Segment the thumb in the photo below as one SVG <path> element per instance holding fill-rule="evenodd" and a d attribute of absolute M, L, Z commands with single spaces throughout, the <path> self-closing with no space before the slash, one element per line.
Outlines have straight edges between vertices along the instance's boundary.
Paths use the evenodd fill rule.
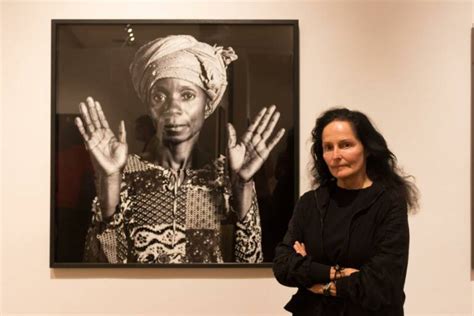
<path fill-rule="evenodd" d="M 126 132 L 125 125 L 123 120 L 121 120 L 119 126 L 119 132 L 118 137 L 119 135 L 119 141 L 124 144 L 126 143 Z"/>
<path fill-rule="evenodd" d="M 231 148 L 235 147 L 236 145 L 237 140 L 236 133 L 235 129 L 231 123 L 229 123 L 227 124 L 228 128 L 228 147 Z"/>

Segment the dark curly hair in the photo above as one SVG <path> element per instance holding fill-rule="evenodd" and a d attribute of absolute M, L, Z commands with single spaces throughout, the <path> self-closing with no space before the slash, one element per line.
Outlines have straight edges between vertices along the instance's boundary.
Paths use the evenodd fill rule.
<path fill-rule="evenodd" d="M 334 121 L 345 121 L 350 123 L 353 129 L 355 135 L 361 142 L 367 155 L 366 164 L 366 171 L 369 178 L 373 181 L 380 183 L 387 189 L 394 193 L 396 197 L 405 200 L 409 210 L 416 211 L 418 207 L 418 190 L 413 181 L 413 177 L 405 175 L 398 166 L 396 156 L 389 150 L 385 139 L 375 128 L 366 115 L 360 112 L 350 110 L 346 108 L 334 108 L 325 112 L 316 120 L 316 124 L 312 132 L 312 143 L 311 151 L 314 161 L 314 165 L 312 171 L 314 179 L 314 184 L 324 185 L 335 179 L 330 172 L 323 158 L 322 133 L 325 127 L 330 123 Z"/>

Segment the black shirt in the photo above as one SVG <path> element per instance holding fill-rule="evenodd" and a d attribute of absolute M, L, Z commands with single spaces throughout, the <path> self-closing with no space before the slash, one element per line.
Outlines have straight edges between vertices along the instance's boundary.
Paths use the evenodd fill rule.
<path fill-rule="evenodd" d="M 360 204 L 371 196 L 372 192 L 372 186 L 361 189 L 346 189 L 335 186 L 334 187 L 331 193 L 328 208 L 324 220 L 323 240 L 324 250 L 329 262 L 330 262 L 334 265 L 340 262 L 340 256 L 343 249 L 350 226 L 352 216 L 358 208 Z"/>
<path fill-rule="evenodd" d="M 409 236 L 406 202 L 396 196 L 394 192 L 386 189 L 380 183 L 374 182 L 370 188 L 357 193 L 357 200 L 344 230 L 336 224 L 331 228 L 333 219 L 326 217 L 330 212 L 329 208 L 336 188 L 335 183 L 324 185 L 313 191 L 307 192 L 299 199 L 284 239 L 277 247 L 273 267 L 273 271 L 278 281 L 284 285 L 298 288 L 297 292 L 284 308 L 295 315 L 314 316 L 403 316 L 403 306 L 405 299 L 403 288 L 406 274 L 408 258 Z M 337 297 L 328 297 L 310 292 L 308 288 L 314 285 L 329 282 L 329 267 L 334 264 L 326 253 L 332 251 L 325 240 L 332 233 L 345 240 L 337 251 L 339 257 L 336 263 L 343 267 L 356 268 L 360 271 L 336 281 Z M 307 255 L 302 257 L 293 250 L 294 241 L 304 242 Z M 334 204 L 341 206 L 346 204 Z"/>

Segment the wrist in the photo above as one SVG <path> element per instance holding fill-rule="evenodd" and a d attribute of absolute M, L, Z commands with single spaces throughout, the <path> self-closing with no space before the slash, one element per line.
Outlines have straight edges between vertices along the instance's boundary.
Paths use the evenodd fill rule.
<path fill-rule="evenodd" d="M 246 180 L 235 174 L 232 180 L 233 180 L 232 182 L 235 187 L 240 188 L 244 188 L 249 187 L 253 185 L 253 178 Z"/>
<path fill-rule="evenodd" d="M 337 296 L 337 288 L 336 281 L 332 282 L 329 283 L 331 283 L 330 286 L 330 295 L 333 296 Z"/>
<path fill-rule="evenodd" d="M 322 295 L 327 296 L 337 296 L 337 289 L 335 280 L 333 283 L 332 281 L 330 282 L 322 285 L 321 290 L 320 290 Z"/>
<path fill-rule="evenodd" d="M 331 294 L 331 286 L 332 282 L 330 282 L 326 284 L 322 287 L 322 294 L 325 296 L 330 296 Z"/>
<path fill-rule="evenodd" d="M 102 174 L 98 176 L 98 179 L 103 183 L 113 183 L 117 181 L 117 180 L 121 180 L 122 174 L 120 171 L 115 172 L 110 174 Z"/>
<path fill-rule="evenodd" d="M 108 200 L 99 199 L 99 209 L 101 213 L 102 217 L 102 220 L 106 222 L 111 220 L 117 209 L 118 205 L 118 204 L 114 206 L 111 204 L 110 204 Z"/>
<path fill-rule="evenodd" d="M 344 268 L 336 264 L 336 266 L 332 267 L 331 268 L 331 276 L 332 276 L 331 280 L 336 280 L 341 278 L 345 276 L 344 273 Z"/>

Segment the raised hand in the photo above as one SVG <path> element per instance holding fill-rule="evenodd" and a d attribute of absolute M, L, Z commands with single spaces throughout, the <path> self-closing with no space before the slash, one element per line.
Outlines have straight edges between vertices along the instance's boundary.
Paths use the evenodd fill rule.
<path fill-rule="evenodd" d="M 128 148 L 126 141 L 126 134 L 124 122 L 120 121 L 118 139 L 111 130 L 99 102 L 94 101 L 92 97 L 88 97 L 86 101 L 87 105 L 81 101 L 79 106 L 80 110 L 81 118 L 76 117 L 75 122 L 85 142 L 87 149 L 90 153 L 95 172 L 100 176 L 108 177 L 119 173 L 126 163 Z"/>
<path fill-rule="evenodd" d="M 257 115 L 241 139 L 237 141 L 236 132 L 232 124 L 228 123 L 228 131 L 229 139 L 228 144 L 229 162 L 231 170 L 244 182 L 251 180 L 254 175 L 260 168 L 268 157 L 271 151 L 283 136 L 285 131 L 284 129 L 280 129 L 277 134 L 270 138 L 281 114 L 277 111 L 273 104 L 270 108 L 263 108 Z"/>

